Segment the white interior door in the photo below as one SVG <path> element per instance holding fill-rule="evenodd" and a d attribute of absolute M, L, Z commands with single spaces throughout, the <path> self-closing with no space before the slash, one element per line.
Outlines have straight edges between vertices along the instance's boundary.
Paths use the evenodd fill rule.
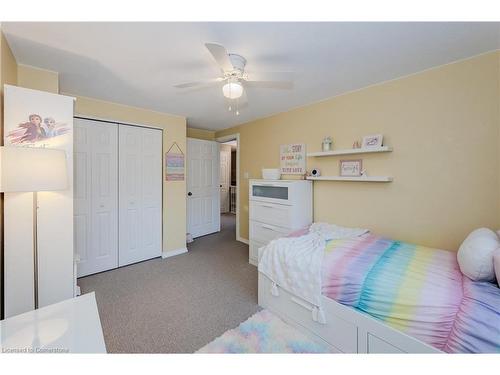
<path fill-rule="evenodd" d="M 133 126 L 120 125 L 119 132 L 119 266 L 121 266 L 160 256 L 162 252 L 162 239 L 161 235 L 162 227 L 162 134 L 161 130 L 152 129 Z"/>
<path fill-rule="evenodd" d="M 75 165 L 74 220 L 76 253 L 80 259 L 77 268 L 79 277 L 115 268 L 118 266 L 118 166 L 118 133 L 118 124 L 79 119 L 75 119 L 74 151 Z"/>
<path fill-rule="evenodd" d="M 187 202 L 187 221 L 188 231 L 193 237 L 197 237 L 215 232 L 220 231 L 220 209 L 219 176 L 219 160 L 220 156 L 219 147 L 219 143 L 213 141 L 209 141 L 187 138 L 187 189 L 188 193 Z"/>
<path fill-rule="evenodd" d="M 229 194 L 231 174 L 231 149 L 221 149 L 220 154 L 220 208 L 220 213 L 225 213 L 229 212 Z"/>

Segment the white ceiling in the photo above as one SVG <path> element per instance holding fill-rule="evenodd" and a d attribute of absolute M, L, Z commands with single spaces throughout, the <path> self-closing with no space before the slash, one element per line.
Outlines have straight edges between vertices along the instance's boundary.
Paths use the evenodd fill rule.
<path fill-rule="evenodd" d="M 363 87 L 492 50 L 500 48 L 500 23 L 195 23 L 17 23 L 2 23 L 2 27 L 18 63 L 35 66 L 60 72 L 60 91 L 186 116 L 190 127 L 217 130 L 267 116 Z M 288 90 L 247 88 L 248 106 L 241 109 L 239 117 L 228 111 L 219 86 L 183 92 L 173 88 L 174 84 L 216 77 L 220 71 L 204 45 L 208 41 L 225 45 L 229 52 L 243 55 L 247 60 L 247 71 L 295 71 L 294 88 Z"/>

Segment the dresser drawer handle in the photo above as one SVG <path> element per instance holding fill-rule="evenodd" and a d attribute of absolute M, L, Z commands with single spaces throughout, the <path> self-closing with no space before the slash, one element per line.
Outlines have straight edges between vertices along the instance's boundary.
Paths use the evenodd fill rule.
<path fill-rule="evenodd" d="M 267 208 L 271 208 L 272 209 L 276 207 L 269 205 L 261 205 L 261 207 Z"/>
<path fill-rule="evenodd" d="M 261 227 L 265 229 L 272 230 L 274 231 L 274 228 L 270 226 L 264 225 L 266 224 L 261 224 Z"/>

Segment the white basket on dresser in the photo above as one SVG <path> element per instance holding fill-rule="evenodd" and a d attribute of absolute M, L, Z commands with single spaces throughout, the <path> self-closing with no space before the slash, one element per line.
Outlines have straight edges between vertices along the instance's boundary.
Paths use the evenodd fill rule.
<path fill-rule="evenodd" d="M 298 180 L 250 180 L 249 189 L 249 238 L 250 242 L 249 249 L 249 262 L 254 265 L 258 265 L 258 249 L 272 240 L 276 238 L 285 236 L 293 231 L 304 227 L 312 223 L 312 181 Z"/>

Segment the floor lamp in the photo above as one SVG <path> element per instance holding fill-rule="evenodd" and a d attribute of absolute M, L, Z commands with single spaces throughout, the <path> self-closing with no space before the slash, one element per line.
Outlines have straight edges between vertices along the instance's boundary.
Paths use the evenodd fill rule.
<path fill-rule="evenodd" d="M 0 149 L 0 164 L 1 168 L 0 177 L 0 192 L 33 192 L 33 250 L 34 272 L 34 305 L 36 310 L 39 306 L 38 281 L 38 254 L 37 227 L 38 205 L 37 192 L 44 191 L 55 191 L 68 189 L 68 181 L 66 157 L 65 151 L 46 148 L 3 146 Z"/>

